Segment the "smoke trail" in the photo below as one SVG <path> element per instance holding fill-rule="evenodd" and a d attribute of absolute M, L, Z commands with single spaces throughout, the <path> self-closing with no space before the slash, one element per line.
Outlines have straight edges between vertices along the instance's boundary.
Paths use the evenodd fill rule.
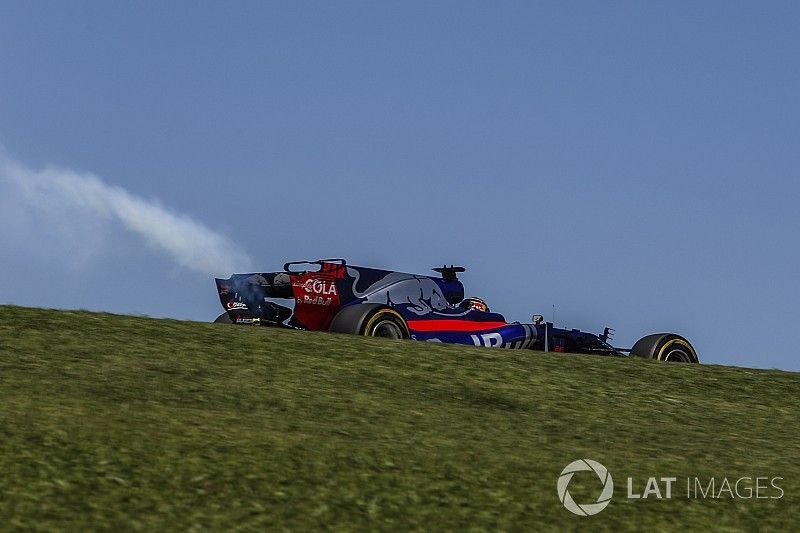
<path fill-rule="evenodd" d="M 14 205 L 18 211 L 21 205 L 26 207 L 48 226 L 63 233 L 82 234 L 101 231 L 103 221 L 117 220 L 127 229 L 143 238 L 146 243 L 168 255 L 180 265 L 204 274 L 230 275 L 233 271 L 250 270 L 251 259 L 228 239 L 186 215 L 174 212 L 152 201 L 135 196 L 122 188 L 105 183 L 97 176 L 49 167 L 39 171 L 30 169 L 0 153 L 0 180 L 15 186 L 19 193 Z M 84 235 L 89 241 L 98 235 Z M 92 223 L 86 224 L 87 215 Z"/>

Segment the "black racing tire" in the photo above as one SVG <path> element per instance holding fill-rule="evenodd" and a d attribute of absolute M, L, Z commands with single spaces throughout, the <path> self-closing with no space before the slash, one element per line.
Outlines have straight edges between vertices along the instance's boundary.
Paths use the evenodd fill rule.
<path fill-rule="evenodd" d="M 668 362 L 699 363 L 697 352 L 688 340 L 679 335 L 671 333 L 659 333 L 646 336 L 635 343 L 631 351 L 631 356 Z"/>
<path fill-rule="evenodd" d="M 233 324 L 233 322 L 228 314 L 229 313 L 223 313 L 214 320 L 214 323 L 225 324 Z"/>
<path fill-rule="evenodd" d="M 378 304 L 358 304 L 346 307 L 338 312 L 331 323 L 329 331 L 371 337 L 381 337 L 400 340 L 409 338 L 409 331 L 405 319 L 396 311 L 386 306 Z"/>

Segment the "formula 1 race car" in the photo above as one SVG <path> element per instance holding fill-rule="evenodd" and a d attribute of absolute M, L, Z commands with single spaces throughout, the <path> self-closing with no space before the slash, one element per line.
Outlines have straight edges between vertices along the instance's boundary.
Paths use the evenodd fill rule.
<path fill-rule="evenodd" d="M 536 314 L 530 324 L 508 323 L 502 315 L 491 311 L 481 299 L 464 297 L 464 287 L 456 274 L 466 271 L 463 267 L 445 266 L 433 269 L 439 276 L 427 276 L 349 265 L 342 258 L 325 260 L 287 262 L 281 272 L 235 274 L 228 279 L 215 279 L 220 299 L 225 311 L 215 322 L 260 325 L 317 331 L 327 331 L 368 336 L 518 349 L 621 356 L 629 355 L 671 362 L 698 362 L 696 351 L 686 339 L 674 333 L 659 333 L 643 337 L 630 349 L 614 347 L 609 343 L 611 331 L 608 327 L 599 335 L 572 329 L 560 329 Z M 273 299 L 294 299 L 294 309 L 269 301 Z"/>

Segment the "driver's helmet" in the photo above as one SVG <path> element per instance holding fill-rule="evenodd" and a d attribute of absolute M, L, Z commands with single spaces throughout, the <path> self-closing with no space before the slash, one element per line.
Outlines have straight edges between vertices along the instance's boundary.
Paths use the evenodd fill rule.
<path fill-rule="evenodd" d="M 488 305 L 486 303 L 483 299 L 476 297 L 470 297 L 464 299 L 458 306 L 465 309 L 487 312 L 489 311 Z"/>

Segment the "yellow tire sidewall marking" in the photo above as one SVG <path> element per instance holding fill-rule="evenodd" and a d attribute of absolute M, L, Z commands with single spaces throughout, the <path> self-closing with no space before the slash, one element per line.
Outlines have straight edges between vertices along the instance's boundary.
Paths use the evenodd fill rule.
<path fill-rule="evenodd" d="M 687 348 L 689 356 L 696 358 L 696 354 L 692 348 L 687 342 L 682 339 L 672 339 L 663 345 L 658 354 L 656 360 L 662 360 L 662 357 L 668 348 L 673 345 L 679 345 Z"/>
<path fill-rule="evenodd" d="M 404 330 L 407 337 L 409 336 L 409 332 L 404 318 L 397 312 L 391 309 L 380 309 L 370 318 L 364 330 L 363 336 L 370 336 L 369 332 L 374 324 L 382 318 L 385 314 L 394 315 L 400 322 Z"/>

